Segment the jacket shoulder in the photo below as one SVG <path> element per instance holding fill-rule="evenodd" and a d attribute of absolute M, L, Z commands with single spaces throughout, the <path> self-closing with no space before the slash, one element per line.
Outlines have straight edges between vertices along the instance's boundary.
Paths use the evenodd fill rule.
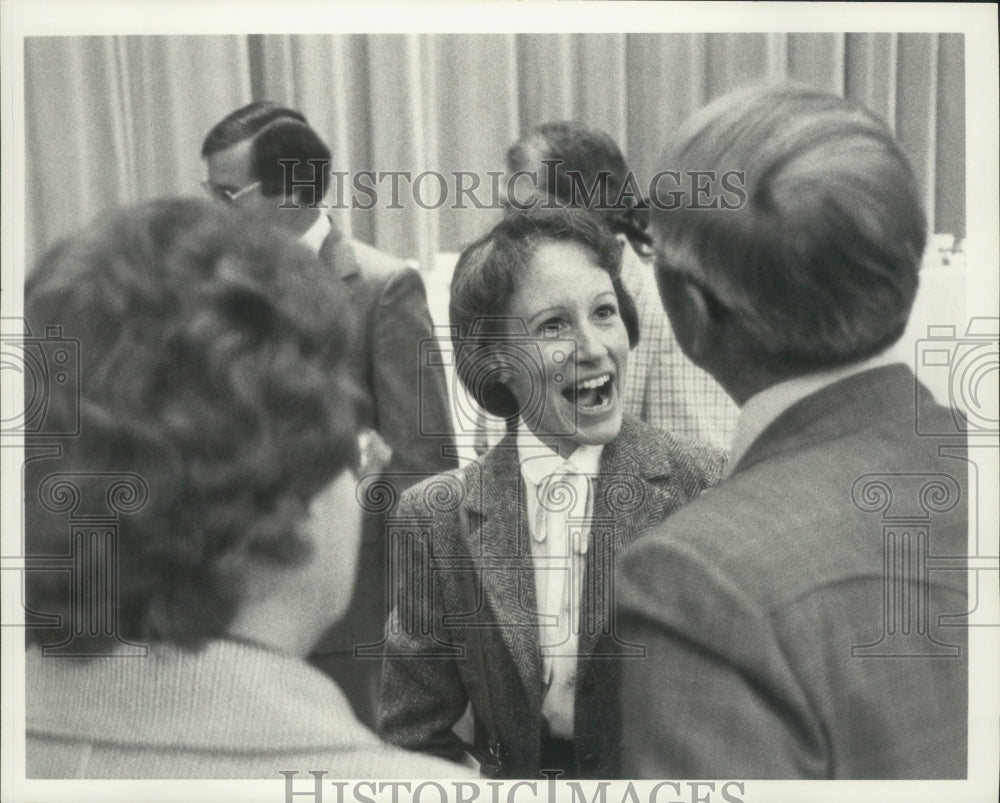
<path fill-rule="evenodd" d="M 724 451 L 708 443 L 673 434 L 648 424 L 631 416 L 625 416 L 618 442 L 626 461 L 649 467 L 646 471 L 652 471 L 658 466 L 694 496 L 719 482 L 727 465 L 727 456 Z"/>
<path fill-rule="evenodd" d="M 481 460 L 477 460 L 461 467 L 427 477 L 409 488 L 401 494 L 393 515 L 400 518 L 438 518 L 456 516 L 460 508 L 467 504 L 469 494 L 480 480 L 483 468 Z"/>
<path fill-rule="evenodd" d="M 338 761 L 338 771 L 334 772 L 334 777 L 345 778 L 361 777 L 384 778 L 476 778 L 479 774 L 464 766 L 433 756 L 410 751 L 384 743 L 380 743 L 343 757 L 349 759 L 351 765 L 341 768 Z"/>
<path fill-rule="evenodd" d="M 350 242 L 359 272 L 365 278 L 373 281 L 378 280 L 387 282 L 397 277 L 406 276 L 410 273 L 418 275 L 414 269 L 410 267 L 402 260 L 392 255 L 377 249 L 360 241 L 351 238 Z"/>

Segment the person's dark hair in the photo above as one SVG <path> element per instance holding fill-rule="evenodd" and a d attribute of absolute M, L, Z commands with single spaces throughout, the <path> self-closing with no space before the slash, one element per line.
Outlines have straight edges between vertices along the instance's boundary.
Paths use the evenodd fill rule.
<path fill-rule="evenodd" d="M 26 545 L 31 555 L 70 555 L 68 514 L 53 502 L 57 489 L 45 480 L 56 472 L 83 486 L 94 477 L 128 476 L 145 490 L 131 500 L 135 511 L 119 516 L 117 547 L 117 636 L 136 642 L 166 641 L 193 648 L 225 631 L 237 609 L 255 565 L 296 565 L 310 558 L 311 546 L 300 534 L 312 498 L 356 459 L 361 397 L 348 370 L 351 321 L 348 305 L 326 281 L 314 255 L 279 232 L 248 227 L 230 211 L 193 200 L 161 200 L 124 210 L 65 240 L 43 257 L 26 282 L 26 317 L 33 333 L 61 326 L 61 336 L 79 344 L 79 384 L 48 382 L 46 422 L 51 431 L 73 431 L 79 414 L 79 435 L 62 439 L 60 459 L 32 461 L 26 471 Z M 70 580 L 65 572 L 30 571 L 27 586 L 29 610 L 69 617 Z M 65 629 L 33 628 L 28 638 L 41 643 L 65 635 Z"/>
<path fill-rule="evenodd" d="M 538 173 L 538 191 L 553 202 L 568 207 L 585 207 L 601 215 L 613 232 L 625 236 L 638 254 L 648 255 L 651 243 L 648 233 L 647 201 L 636 197 L 638 189 L 619 146 L 608 134 L 575 121 L 554 121 L 538 125 L 509 147 L 506 156 L 507 167 L 512 172 L 521 170 Z"/>
<path fill-rule="evenodd" d="M 202 158 L 223 150 L 254 136 L 264 128 L 277 120 L 289 120 L 308 125 L 307 119 L 299 111 L 268 101 L 256 101 L 233 111 L 212 127 L 204 139 L 201 152 Z"/>
<path fill-rule="evenodd" d="M 229 114 L 211 129 L 204 141 L 202 148 L 202 158 L 252 138 L 251 165 L 253 177 L 261 182 L 260 192 L 265 196 L 291 196 L 298 202 L 310 205 L 319 203 L 325 195 L 328 187 L 331 152 L 320 136 L 312 129 L 304 115 L 295 110 L 266 101 L 249 104 Z M 291 170 L 286 169 L 282 161 L 291 162 Z"/>
<path fill-rule="evenodd" d="M 694 197 L 690 181 L 677 209 L 656 209 L 651 216 L 658 270 L 681 270 L 708 289 L 721 305 L 737 316 L 762 358 L 777 368 L 797 371 L 835 366 L 867 358 L 887 348 L 903 334 L 917 288 L 918 272 L 926 235 L 918 185 L 905 156 L 885 124 L 862 106 L 833 94 L 799 86 L 764 86 L 734 92 L 710 104 L 687 121 L 668 146 L 662 165 L 676 171 L 707 170 L 739 171 L 746 201 L 736 208 L 706 208 L 706 197 Z"/>
<path fill-rule="evenodd" d="M 579 209 L 535 207 L 524 211 L 511 211 L 488 233 L 464 249 L 455 268 L 451 284 L 449 312 L 456 358 L 456 374 L 475 401 L 490 413 L 512 422 L 520 412 L 513 394 L 497 379 L 500 366 L 496 350 L 506 341 L 506 333 L 501 324 L 520 277 L 532 269 L 532 263 L 539 246 L 547 242 L 576 242 L 592 253 L 598 266 L 609 274 L 632 348 L 639 342 L 639 324 L 635 303 L 621 281 L 621 247 L 610 230 L 598 215 Z"/>
<path fill-rule="evenodd" d="M 300 203 L 308 205 L 320 203 L 327 192 L 331 154 L 330 150 L 314 130 L 306 124 L 291 120 L 276 120 L 258 133 L 254 139 L 251 155 L 253 175 L 261 182 L 260 192 L 266 196 L 290 196 Z M 291 171 L 282 162 L 291 162 Z"/>

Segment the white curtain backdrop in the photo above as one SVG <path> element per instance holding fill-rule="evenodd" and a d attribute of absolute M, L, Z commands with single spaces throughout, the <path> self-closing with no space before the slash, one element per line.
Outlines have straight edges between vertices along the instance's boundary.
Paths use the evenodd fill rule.
<path fill-rule="evenodd" d="M 31 265 L 44 247 L 111 206 L 156 196 L 197 193 L 204 170 L 198 155 L 204 134 L 222 115 L 251 100 L 269 99 L 301 109 L 331 146 L 335 171 L 475 171 L 502 170 L 505 147 L 524 130 L 546 120 L 576 118 L 606 131 L 619 141 L 640 181 L 659 170 L 657 161 L 671 130 L 692 111 L 730 88 L 752 81 L 787 78 L 830 89 L 865 103 L 894 127 L 922 183 L 932 230 L 965 235 L 965 84 L 964 37 L 960 34 L 719 33 L 715 34 L 322 35 L 33 37 L 25 41 L 27 264 Z M 492 213 L 471 208 L 424 209 L 401 192 L 402 209 L 387 209 L 384 197 L 374 209 L 339 211 L 343 226 L 360 239 L 429 267 L 434 253 L 454 251 L 492 225 Z M 425 197 L 436 198 L 435 182 L 426 182 Z"/>

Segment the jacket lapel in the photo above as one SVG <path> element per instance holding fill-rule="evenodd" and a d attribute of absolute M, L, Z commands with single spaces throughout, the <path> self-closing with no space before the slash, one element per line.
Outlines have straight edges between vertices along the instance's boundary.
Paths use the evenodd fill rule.
<path fill-rule="evenodd" d="M 469 527 L 464 536 L 481 580 L 485 601 L 492 613 L 491 624 L 498 630 L 515 665 L 533 711 L 541 709 L 541 664 L 537 628 L 537 606 L 533 565 L 528 538 L 523 490 L 518 463 L 516 440 L 509 434 L 484 457 L 481 475 L 468 490 Z M 488 637 L 490 630 L 484 630 L 483 635 Z"/>
<path fill-rule="evenodd" d="M 485 601 L 519 675 L 533 710 L 541 710 L 541 663 L 537 627 L 537 605 L 534 574 L 515 436 L 508 435 L 483 458 L 481 474 L 468 485 L 469 526 L 463 537 L 481 579 Z M 606 446 L 601 461 L 601 475 L 592 483 L 593 499 L 592 535 L 587 552 L 579 649 L 581 656 L 595 655 L 602 640 L 613 634 L 615 558 L 650 525 L 663 519 L 678 502 L 669 480 L 673 470 L 669 457 L 643 437 L 640 426 L 627 417 L 617 438 Z"/>
<path fill-rule="evenodd" d="M 594 484 L 592 535 L 587 554 L 579 644 L 580 655 L 593 655 L 602 638 L 613 634 L 615 563 L 617 556 L 648 527 L 664 518 L 676 504 L 676 497 L 668 481 L 672 471 L 669 457 L 660 450 L 649 446 L 648 440 L 641 437 L 640 426 L 626 417 L 618 437 L 606 446 L 601 461 L 601 475 Z"/>

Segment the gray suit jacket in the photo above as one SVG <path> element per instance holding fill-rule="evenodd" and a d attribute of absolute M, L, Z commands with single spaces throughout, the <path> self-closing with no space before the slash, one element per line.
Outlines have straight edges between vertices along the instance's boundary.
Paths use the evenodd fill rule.
<path fill-rule="evenodd" d="M 352 351 L 353 374 L 370 400 L 368 422 L 392 448 L 392 459 L 383 476 L 396 496 L 420 478 L 432 476 L 457 466 L 451 435 L 452 428 L 444 368 L 422 360 L 422 343 L 434 336 L 423 283 L 418 273 L 399 260 L 365 244 L 345 238 L 334 225 L 320 250 L 321 261 L 330 267 L 329 279 L 348 290 L 356 317 L 355 340 Z M 358 579 L 349 609 L 341 622 L 325 634 L 310 659 L 338 682 L 364 723 L 372 724 L 372 707 L 379 661 L 355 657 L 355 647 L 380 643 L 388 613 L 386 589 L 386 549 L 384 515 L 371 509 L 364 516 Z"/>
<path fill-rule="evenodd" d="M 356 376 L 371 400 L 368 424 L 378 431 L 393 451 L 392 460 L 387 475 L 424 473 L 428 477 L 457 466 L 453 445 L 449 400 L 443 367 L 422 359 L 421 343 L 434 335 L 423 283 L 418 273 L 400 260 L 363 243 L 347 238 L 334 226 L 321 247 L 319 259 L 329 266 L 333 276 L 347 288 L 358 321 L 353 362 Z"/>
<path fill-rule="evenodd" d="M 390 524 L 402 541 L 394 611 L 391 616 L 377 723 L 380 735 L 391 743 L 456 759 L 464 747 L 452 730 L 471 700 L 478 747 L 499 741 L 503 777 L 538 777 L 542 724 L 542 665 L 538 641 L 534 573 L 515 438 L 511 434 L 473 465 L 414 487 L 404 495 Z M 605 447 L 594 495 L 592 535 L 586 561 L 575 709 L 576 774 L 580 777 L 618 777 L 621 665 L 636 651 L 617 636 L 614 618 L 614 563 L 618 553 L 644 529 L 691 500 L 718 479 L 725 463 L 722 453 L 708 446 L 677 439 L 627 417 L 618 437 Z"/>
<path fill-rule="evenodd" d="M 917 420 L 927 432 L 955 431 L 952 412 L 937 405 L 905 366 L 894 365 L 857 374 L 813 394 L 788 409 L 758 437 L 730 477 L 633 544 L 620 563 L 620 619 L 626 639 L 645 645 L 648 658 L 626 664 L 624 700 L 626 772 L 637 777 L 877 779 L 966 777 L 967 641 L 962 615 L 967 609 L 967 475 L 964 436 L 930 437 L 915 435 Z"/>

